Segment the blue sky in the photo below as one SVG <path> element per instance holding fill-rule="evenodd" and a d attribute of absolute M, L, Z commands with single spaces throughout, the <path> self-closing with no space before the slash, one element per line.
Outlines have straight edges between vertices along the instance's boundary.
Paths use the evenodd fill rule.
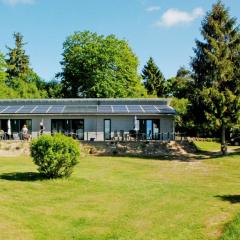
<path fill-rule="evenodd" d="M 190 59 L 193 54 L 194 40 L 200 38 L 199 32 L 201 21 L 206 11 L 210 10 L 212 4 L 217 1 L 211 0 L 104 0 L 0 0 L 0 51 L 6 53 L 5 45 L 13 46 L 12 33 L 18 31 L 22 33 L 27 43 L 26 48 L 27 53 L 30 57 L 31 65 L 38 74 L 46 80 L 54 79 L 55 74 L 61 70 L 59 63 L 62 59 L 61 55 L 63 51 L 62 45 L 67 36 L 76 31 L 90 30 L 105 35 L 114 34 L 119 38 L 126 39 L 140 60 L 139 72 L 150 56 L 152 56 L 161 70 L 167 78 L 175 75 L 179 67 L 183 65 L 188 67 Z M 231 15 L 237 17 L 240 24 L 240 4 L 239 0 L 225 0 L 223 1 L 230 9 Z"/>

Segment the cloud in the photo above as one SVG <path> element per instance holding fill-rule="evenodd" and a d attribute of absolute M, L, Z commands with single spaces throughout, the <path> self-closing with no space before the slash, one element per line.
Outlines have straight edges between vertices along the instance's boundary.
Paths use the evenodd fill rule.
<path fill-rule="evenodd" d="M 169 9 L 162 15 L 160 20 L 157 23 L 156 21 L 156 26 L 172 27 L 178 25 L 189 23 L 200 17 L 204 15 L 204 11 L 203 9 L 199 7 L 200 8 L 196 8 L 191 12 L 181 11 L 177 9 L 172 9 L 174 8 Z"/>
<path fill-rule="evenodd" d="M 148 6 L 150 7 L 146 8 L 146 11 L 149 12 L 159 11 L 160 10 L 160 6 Z"/>
<path fill-rule="evenodd" d="M 19 4 L 25 5 L 34 4 L 35 2 L 35 0 L 1 0 L 2 2 L 8 5 L 12 6 L 21 5 Z"/>

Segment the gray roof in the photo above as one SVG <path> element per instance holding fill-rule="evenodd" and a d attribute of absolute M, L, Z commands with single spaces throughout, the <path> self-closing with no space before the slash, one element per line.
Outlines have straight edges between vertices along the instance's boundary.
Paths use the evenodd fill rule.
<path fill-rule="evenodd" d="M 85 114 L 89 115 L 93 114 L 98 115 L 112 114 L 131 115 L 135 114 L 140 115 L 171 114 L 175 114 L 176 112 L 173 108 L 169 106 L 170 100 L 168 99 L 103 99 L 90 98 L 86 99 L 6 99 L 0 100 L 0 115 L 23 115 L 27 114 L 36 115 L 65 115 L 73 114 L 77 115 L 79 114 L 83 115 Z"/>

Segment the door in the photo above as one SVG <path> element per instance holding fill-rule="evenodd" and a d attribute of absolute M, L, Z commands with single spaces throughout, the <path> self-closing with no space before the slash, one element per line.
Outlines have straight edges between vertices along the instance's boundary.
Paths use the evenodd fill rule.
<path fill-rule="evenodd" d="M 111 140 L 111 120 L 109 119 L 105 119 L 104 122 L 104 140 Z"/>
<path fill-rule="evenodd" d="M 152 135 L 153 121 L 151 120 L 146 120 L 146 139 L 150 140 L 151 138 L 152 140 L 152 137 L 153 133 Z"/>

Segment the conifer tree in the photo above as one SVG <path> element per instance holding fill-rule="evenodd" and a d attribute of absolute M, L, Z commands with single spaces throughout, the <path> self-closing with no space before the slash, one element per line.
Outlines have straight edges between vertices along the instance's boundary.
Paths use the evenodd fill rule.
<path fill-rule="evenodd" d="M 10 79 L 12 78 L 16 78 L 24 76 L 29 73 L 30 69 L 29 64 L 29 57 L 30 56 L 26 55 L 24 48 L 25 43 L 23 41 L 23 36 L 18 32 L 16 33 L 13 34 L 13 35 L 15 42 L 15 47 L 13 48 L 7 47 L 8 51 L 8 57 L 6 60 L 7 66 L 8 64 L 7 72 Z"/>
<path fill-rule="evenodd" d="M 156 95 L 159 97 L 163 97 L 165 93 L 165 79 L 162 73 L 158 67 L 155 63 L 152 57 L 150 57 L 147 63 L 144 67 L 142 71 L 142 77 L 144 81 L 144 84 L 146 88 L 149 95 Z"/>
<path fill-rule="evenodd" d="M 190 111 L 193 113 L 193 117 L 200 123 L 211 125 L 217 129 L 221 130 L 221 150 L 224 155 L 227 150 L 225 138 L 226 129 L 237 123 L 240 114 L 240 78 L 235 74 L 239 73 L 239 69 L 237 70 L 239 63 L 240 37 L 239 29 L 236 23 L 236 19 L 231 17 L 228 10 L 221 1 L 218 1 L 207 14 L 202 23 L 202 29 L 201 31 L 204 41 L 196 41 L 195 56 L 192 60 L 191 66 L 192 65 L 194 76 L 193 93 L 190 97 L 192 104 Z"/>

